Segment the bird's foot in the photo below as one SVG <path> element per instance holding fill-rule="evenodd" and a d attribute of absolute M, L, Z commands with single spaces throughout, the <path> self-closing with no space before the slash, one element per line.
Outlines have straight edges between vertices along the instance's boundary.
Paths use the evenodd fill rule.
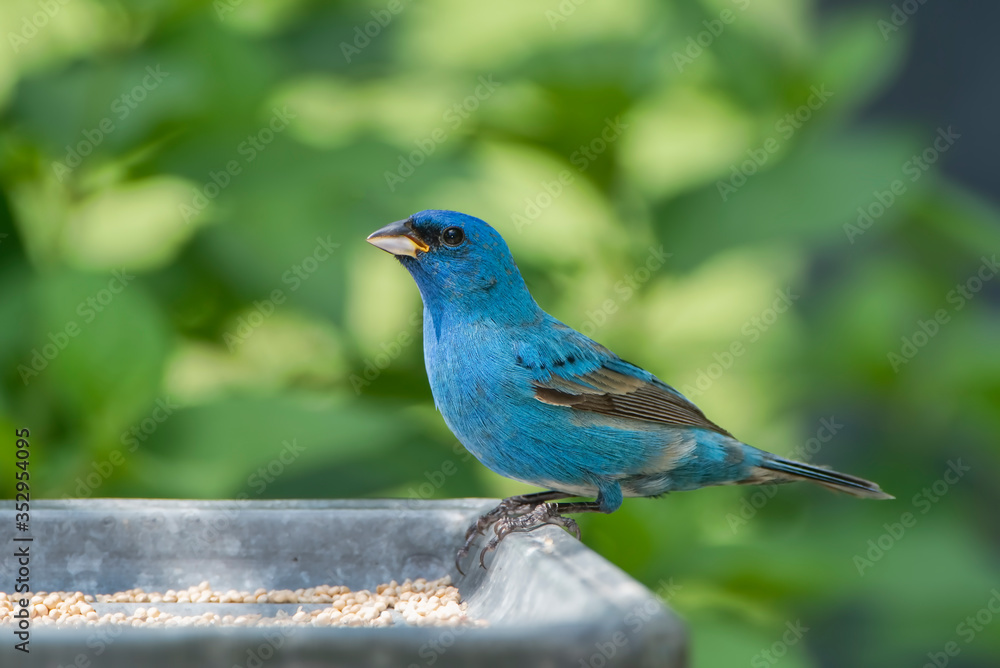
<path fill-rule="evenodd" d="M 459 573 L 465 575 L 461 567 L 461 562 L 469 553 L 477 537 L 484 534 L 485 530 L 492 525 L 501 521 L 517 519 L 529 516 L 540 507 L 550 501 L 558 499 L 567 498 L 566 494 L 559 492 L 543 492 L 541 493 L 514 496 L 502 500 L 499 505 L 478 518 L 467 530 L 462 548 L 457 553 L 455 561 Z M 504 535 L 516 530 L 526 531 L 531 529 L 509 529 Z M 495 541 L 499 543 L 495 537 L 491 542 Z M 542 524 L 536 524 L 535 529 Z"/>
<path fill-rule="evenodd" d="M 495 550 L 506 536 L 515 532 L 529 532 L 546 525 L 555 525 L 561 527 L 574 534 L 579 541 L 581 535 L 580 530 L 575 520 L 560 515 L 558 504 L 552 503 L 542 503 L 526 514 L 501 517 L 494 526 L 495 535 L 481 551 L 479 560 L 481 567 L 485 569 L 485 557 L 487 553 Z"/>

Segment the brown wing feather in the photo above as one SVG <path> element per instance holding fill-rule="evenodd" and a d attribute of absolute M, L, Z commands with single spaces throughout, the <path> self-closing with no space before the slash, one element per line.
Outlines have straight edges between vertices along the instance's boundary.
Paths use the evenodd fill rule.
<path fill-rule="evenodd" d="M 602 367 L 596 370 L 578 377 L 579 381 L 553 375 L 544 383 L 535 382 L 535 398 L 541 402 L 617 417 L 663 423 L 673 426 L 684 426 L 705 428 L 727 436 L 731 434 L 708 419 L 694 404 L 667 390 L 637 378 Z"/>

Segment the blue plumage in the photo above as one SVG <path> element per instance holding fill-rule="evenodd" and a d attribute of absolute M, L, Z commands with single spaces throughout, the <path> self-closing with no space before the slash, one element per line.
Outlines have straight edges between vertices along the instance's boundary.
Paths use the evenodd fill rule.
<path fill-rule="evenodd" d="M 744 444 L 706 418 L 701 411 L 670 386 L 544 312 L 531 297 L 503 239 L 492 227 L 477 218 L 456 212 L 428 210 L 376 231 L 368 241 L 396 255 L 413 277 L 424 300 L 424 350 L 426 367 L 435 402 L 451 431 L 482 463 L 499 474 L 570 496 L 597 497 L 594 504 L 542 504 L 520 497 L 496 517 L 506 523 L 505 531 L 530 530 L 563 512 L 616 511 L 625 496 L 649 496 L 713 485 L 777 482 L 805 479 L 861 497 L 891 498 L 872 482 L 778 457 Z M 555 523 L 570 526 L 573 522 L 563 519 Z M 530 512 L 544 505 L 545 512 Z"/>

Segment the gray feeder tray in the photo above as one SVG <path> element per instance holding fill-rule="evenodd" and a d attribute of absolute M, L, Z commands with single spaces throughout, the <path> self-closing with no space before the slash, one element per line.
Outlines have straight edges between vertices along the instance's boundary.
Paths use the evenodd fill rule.
<path fill-rule="evenodd" d="M 31 508 L 31 590 L 109 593 L 140 587 L 149 592 L 184 588 L 205 580 L 220 590 L 294 589 L 329 583 L 367 590 L 394 579 L 451 577 L 468 603 L 468 616 L 487 621 L 487 627 L 408 626 L 403 622 L 384 628 L 309 627 L 206 627 L 142 628 L 108 625 L 68 628 L 31 624 L 30 655 L 15 651 L 11 627 L 0 627 L 0 666 L 243 667 L 251 668 L 368 666 L 389 668 L 539 666 L 672 668 L 686 666 L 686 632 L 676 616 L 646 589 L 560 529 L 552 527 L 508 537 L 488 559 L 486 572 L 478 566 L 478 550 L 469 555 L 466 578 L 456 572 L 452 559 L 470 521 L 497 502 L 481 499 L 438 501 L 390 500 L 326 501 L 196 501 L 94 499 L 33 502 Z M 4 540 L 1 591 L 12 592 L 17 565 L 11 540 Z M 161 604 L 155 606 L 164 611 L 196 615 L 228 604 Z M 124 604 L 94 604 L 99 614 L 121 609 Z M 12 524 L 13 502 L 0 503 Z"/>

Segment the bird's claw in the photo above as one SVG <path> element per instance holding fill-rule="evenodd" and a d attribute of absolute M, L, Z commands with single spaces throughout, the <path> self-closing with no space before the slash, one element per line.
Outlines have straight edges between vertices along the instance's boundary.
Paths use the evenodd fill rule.
<path fill-rule="evenodd" d="M 581 534 L 578 525 L 573 519 L 560 515 L 558 504 L 545 502 L 537 503 L 526 503 L 514 497 L 505 500 L 496 508 L 481 517 L 467 531 L 465 543 L 456 556 L 456 565 L 464 575 L 458 563 L 467 555 L 477 535 L 481 535 L 490 524 L 494 525 L 494 536 L 481 551 L 479 560 L 481 568 L 486 569 L 485 562 L 486 554 L 496 549 L 505 537 L 514 532 L 529 532 L 548 524 L 556 525 L 569 531 L 579 539 Z"/>
<path fill-rule="evenodd" d="M 456 553 L 455 564 L 459 574 L 466 575 L 461 567 L 461 562 L 468 554 L 477 537 L 483 535 L 486 529 L 504 517 L 534 508 L 537 504 L 525 502 L 521 496 L 504 498 L 499 505 L 481 516 L 467 530 L 462 548 Z"/>

